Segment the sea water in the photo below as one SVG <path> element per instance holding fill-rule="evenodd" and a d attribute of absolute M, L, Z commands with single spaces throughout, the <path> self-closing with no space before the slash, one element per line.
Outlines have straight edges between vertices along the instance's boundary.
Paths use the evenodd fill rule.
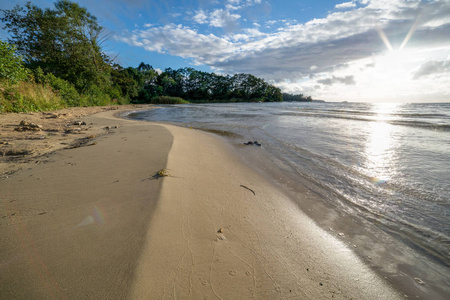
<path fill-rule="evenodd" d="M 231 141 L 253 165 L 275 181 L 290 187 L 292 197 L 296 198 L 296 187 L 300 203 L 305 190 L 312 191 L 315 196 L 309 198 L 333 209 L 340 218 L 347 218 L 364 227 L 368 236 L 371 232 L 375 238 L 363 242 L 378 244 L 384 253 L 378 261 L 373 263 L 374 267 L 393 273 L 411 273 L 416 285 L 429 285 L 441 290 L 441 295 L 449 293 L 450 275 L 450 103 L 409 104 L 329 103 L 312 102 L 308 103 L 277 103 L 199 104 L 164 106 L 151 110 L 132 113 L 129 117 L 135 119 L 172 123 L 226 134 Z M 390 254 L 390 264 L 399 263 L 394 272 L 388 269 L 382 260 Z M 258 141 L 262 146 L 242 146 L 247 141 Z M 365 233 L 353 232 L 354 240 L 348 242 L 356 248 L 356 237 Z M 364 245 L 359 248 L 370 249 L 376 255 L 378 248 Z M 330 222 L 318 220 L 323 225 L 332 226 Z M 306 209 L 307 205 L 298 205 Z M 400 254 L 394 255 L 396 249 Z M 406 258 L 400 258 L 404 254 Z"/>

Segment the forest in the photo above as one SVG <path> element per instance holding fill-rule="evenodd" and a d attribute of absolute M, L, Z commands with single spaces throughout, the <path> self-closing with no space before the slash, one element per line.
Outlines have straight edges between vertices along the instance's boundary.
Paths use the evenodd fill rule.
<path fill-rule="evenodd" d="M 143 62 L 137 67 L 122 67 L 102 51 L 102 46 L 108 39 L 96 17 L 78 4 L 67 0 L 59 0 L 54 3 L 54 8 L 42 9 L 29 2 L 23 6 L 18 5 L 10 10 L 0 9 L 0 19 L 9 35 L 8 41 L 0 40 L 0 112 L 15 112 L 35 110 L 50 110 L 64 107 L 138 103 L 156 103 L 263 102 L 283 101 L 283 97 L 289 101 L 309 101 L 313 99 L 299 95 L 282 94 L 280 89 L 250 74 L 221 75 L 196 70 L 192 68 L 166 69 L 162 72 Z"/>

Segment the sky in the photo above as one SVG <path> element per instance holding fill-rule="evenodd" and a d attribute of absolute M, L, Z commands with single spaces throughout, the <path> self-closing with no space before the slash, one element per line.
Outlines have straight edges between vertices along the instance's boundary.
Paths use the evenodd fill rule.
<path fill-rule="evenodd" d="M 328 101 L 386 102 L 450 102 L 450 0 L 353 0 L 349 1 L 323 0 L 222 0 L 127 0 L 75 0 L 97 17 L 99 22 L 104 28 L 104 34 L 109 36 L 102 49 L 120 65 L 137 67 L 141 61 L 147 63 L 157 69 L 191 67 L 200 70 L 222 74 L 250 73 L 280 87 L 283 92 L 308 95 Z M 15 4 L 24 5 L 26 1 L 0 0 L 2 9 L 11 9 Z M 52 7 L 54 1 L 36 0 L 32 3 L 40 7 Z M 8 36 L 3 30 L 0 35 L 3 40 Z"/>

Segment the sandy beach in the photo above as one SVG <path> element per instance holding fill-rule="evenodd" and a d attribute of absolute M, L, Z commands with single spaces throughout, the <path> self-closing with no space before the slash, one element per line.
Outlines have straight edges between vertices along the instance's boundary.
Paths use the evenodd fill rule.
<path fill-rule="evenodd" d="M 389 283 L 371 270 L 343 243 L 319 227 L 309 218 L 281 191 L 244 163 L 231 146 L 219 137 L 199 130 L 119 119 L 114 116 L 117 111 L 105 111 L 92 115 L 79 116 L 89 129 L 80 136 L 66 142 L 68 133 L 53 136 L 50 145 L 60 143 L 61 151 L 53 146 L 30 153 L 27 157 L 11 159 L 15 155 L 3 156 L 0 178 L 1 217 L 0 222 L 0 299 L 288 299 L 397 299 L 404 298 Z M 23 116 L 15 115 L 14 124 L 3 124 L 1 139 L 9 138 L 6 145 L 2 144 L 5 153 L 16 141 L 5 133 L 15 129 Z M 167 177 L 158 177 L 157 171 L 167 169 Z"/>

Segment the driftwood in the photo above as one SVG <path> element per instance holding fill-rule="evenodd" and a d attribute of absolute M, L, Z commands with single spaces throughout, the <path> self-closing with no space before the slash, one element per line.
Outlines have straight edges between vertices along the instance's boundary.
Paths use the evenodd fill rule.
<path fill-rule="evenodd" d="M 250 141 L 242 144 L 247 145 L 252 145 L 261 146 L 262 144 L 257 141 L 252 141 L 254 142 Z"/>
<path fill-rule="evenodd" d="M 255 196 L 257 194 L 251 189 L 243 185 L 239 185 L 242 187 L 246 189 L 251 191 Z"/>

